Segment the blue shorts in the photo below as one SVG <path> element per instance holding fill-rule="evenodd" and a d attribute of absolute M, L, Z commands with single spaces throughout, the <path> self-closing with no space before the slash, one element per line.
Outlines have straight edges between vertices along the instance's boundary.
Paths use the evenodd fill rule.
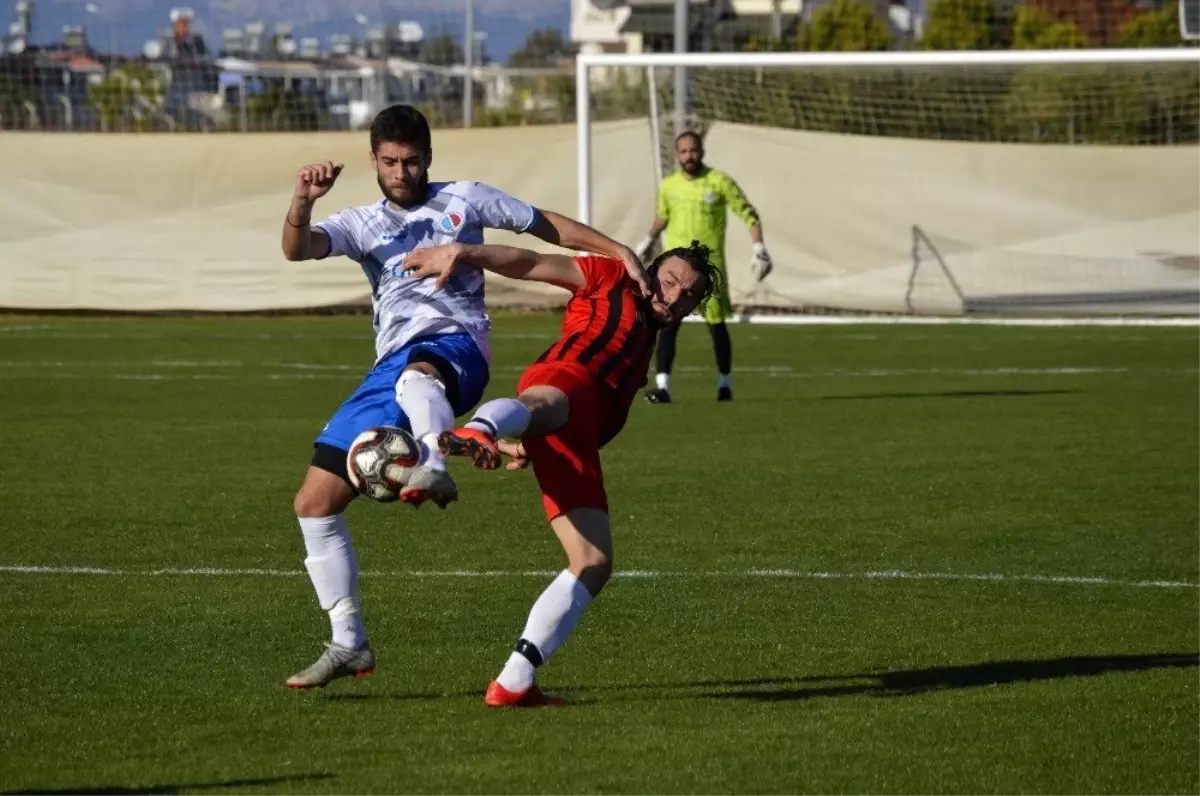
<path fill-rule="evenodd" d="M 399 426 L 411 432 L 410 421 L 399 405 L 396 394 L 396 386 L 406 367 L 413 362 L 428 362 L 435 365 L 447 377 L 446 393 L 456 416 L 465 415 L 479 402 L 488 383 L 490 374 L 488 363 L 471 336 L 464 332 L 417 339 L 385 357 L 371 369 L 355 392 L 341 405 L 316 439 L 314 444 L 322 444 L 348 451 L 354 439 L 365 430 L 380 425 Z"/>

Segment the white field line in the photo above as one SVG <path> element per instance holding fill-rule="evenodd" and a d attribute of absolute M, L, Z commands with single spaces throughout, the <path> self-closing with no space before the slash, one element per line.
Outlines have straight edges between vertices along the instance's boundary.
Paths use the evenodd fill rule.
<path fill-rule="evenodd" d="M 0 333 L 21 333 L 33 331 L 39 331 L 50 330 L 60 328 L 52 325 L 42 324 L 31 325 L 27 324 L 25 325 L 0 325 Z"/>
<path fill-rule="evenodd" d="M 635 579 L 761 578 L 772 579 L 894 581 L 947 581 L 1076 585 L 1094 585 L 1174 589 L 1200 589 L 1200 584 L 1185 581 L 1163 580 L 1128 580 L 1100 577 L 1044 575 L 1010 575 L 995 573 L 912 572 L 894 570 L 861 572 L 829 572 L 786 569 L 748 569 L 744 570 L 707 570 L 685 571 L 631 570 L 615 572 L 613 577 Z M 302 577 L 305 571 L 261 568 L 206 568 L 121 569 L 117 568 L 72 566 L 0 565 L 0 573 L 10 574 L 57 575 L 87 575 L 129 577 Z M 368 570 L 360 573 L 363 577 L 404 578 L 548 578 L 556 576 L 559 571 L 544 570 L 421 570 L 385 572 Z"/>
<path fill-rule="evenodd" d="M 737 315 L 728 323 L 737 324 L 793 326 L 828 325 L 836 326 L 863 325 L 916 326 L 997 326 L 1020 327 L 1200 327 L 1200 316 L 1105 318 L 1100 317 L 994 318 L 920 316 L 870 316 L 764 315 Z M 703 318 L 694 314 L 684 318 L 685 323 L 703 323 Z"/>
<path fill-rule="evenodd" d="M 365 375 L 370 366 L 355 364 L 288 362 L 249 363 L 229 360 L 198 361 L 190 360 L 148 360 L 144 361 L 66 360 L 0 360 L 0 369 L 27 370 L 54 370 L 115 368 L 222 369 L 248 369 L 261 372 L 252 375 L 267 378 L 308 378 L 310 374 L 325 372 L 344 373 L 349 377 Z M 878 368 L 807 370 L 787 365 L 765 365 L 735 368 L 733 373 L 793 378 L 884 377 L 923 375 L 981 376 L 1036 375 L 1079 375 L 1125 373 L 1129 368 L 1070 366 L 1036 368 L 1028 367 L 964 368 Z M 674 371 L 682 375 L 693 374 L 711 375 L 712 368 L 699 366 L 681 366 Z M 190 378 L 173 374 L 115 374 L 119 378 Z M 522 373 L 526 367 L 519 365 L 493 367 L 492 373 Z M 1161 372 L 1196 373 L 1197 368 L 1155 370 Z M 276 369 L 283 369 L 285 373 L 270 373 Z"/>
<path fill-rule="evenodd" d="M 1073 327 L 1200 327 L 1200 316 L 1152 317 L 1041 317 L 984 318 L 970 317 L 819 315 L 737 315 L 730 323 L 771 326 L 837 326 L 841 327 L 864 326 L 982 326 L 1064 328 Z M 28 336 L 41 336 L 40 332 L 51 332 L 44 336 L 62 339 L 156 339 L 155 335 L 105 332 L 78 332 L 62 325 L 28 325 L 0 325 L 0 333 L 35 333 Z M 297 340 L 320 339 L 370 340 L 370 336 L 355 334 L 329 334 L 313 332 L 215 332 L 205 336 L 221 339 Z M 495 332 L 492 338 L 514 340 L 553 339 L 551 334 Z M 704 322 L 700 316 L 692 315 L 683 320 L 687 323 Z"/>
<path fill-rule="evenodd" d="M 211 368 L 237 368 L 246 367 L 247 363 L 234 360 L 174 360 L 153 359 L 140 361 L 78 360 L 0 360 L 0 368 L 45 368 L 49 369 L 66 368 L 184 368 L 188 369 Z M 267 365 L 253 365 L 257 367 L 267 367 Z"/>
<path fill-rule="evenodd" d="M 26 337 L 39 337 L 53 339 L 103 339 L 158 340 L 159 336 L 151 333 L 134 331 L 125 333 L 111 332 L 92 332 L 74 331 L 68 327 L 52 325 L 0 325 L 0 334 L 16 334 Z M 375 339 L 369 334 L 278 333 L 246 333 L 206 332 L 202 335 L 207 339 L 240 340 L 355 340 L 372 345 Z M 515 333 L 493 332 L 490 338 L 494 340 L 537 340 L 552 341 L 556 339 L 556 333 Z"/>

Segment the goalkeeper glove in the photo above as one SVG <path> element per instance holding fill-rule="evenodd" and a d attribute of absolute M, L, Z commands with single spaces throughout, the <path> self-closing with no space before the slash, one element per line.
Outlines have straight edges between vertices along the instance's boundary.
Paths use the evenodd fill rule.
<path fill-rule="evenodd" d="M 751 265 L 751 270 L 756 282 L 761 282 L 770 274 L 773 269 L 772 261 L 763 243 L 759 242 L 753 244 L 753 251 Z"/>
<path fill-rule="evenodd" d="M 635 247 L 634 252 L 639 260 L 644 260 L 647 256 L 654 244 L 655 240 L 653 237 L 646 237 Z"/>

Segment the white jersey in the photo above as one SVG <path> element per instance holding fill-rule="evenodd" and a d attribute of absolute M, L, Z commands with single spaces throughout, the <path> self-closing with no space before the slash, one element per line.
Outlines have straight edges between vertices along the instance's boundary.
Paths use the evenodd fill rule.
<path fill-rule="evenodd" d="M 537 215 L 533 207 L 486 184 L 466 181 L 430 184 L 424 204 L 400 210 L 383 200 L 375 204 L 345 209 L 314 225 L 330 236 L 330 255 L 342 255 L 359 263 L 371 284 L 377 361 L 419 337 L 465 332 L 470 335 L 490 362 L 490 320 L 486 314 L 483 271 L 472 267 L 463 268 L 439 290 L 432 279 L 413 280 L 405 274 L 404 259 L 411 250 L 456 242 L 482 243 L 485 227 L 525 233 L 533 224 Z"/>

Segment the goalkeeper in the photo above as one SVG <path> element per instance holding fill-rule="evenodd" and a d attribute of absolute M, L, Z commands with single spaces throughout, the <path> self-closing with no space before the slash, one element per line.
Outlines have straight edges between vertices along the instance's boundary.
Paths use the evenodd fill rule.
<path fill-rule="evenodd" d="M 762 239 L 762 228 L 757 212 L 735 182 L 727 174 L 703 164 L 703 144 L 699 134 L 689 131 L 680 134 L 675 141 L 675 155 L 681 169 L 663 180 L 659 189 L 656 214 L 648 236 L 635 250 L 639 258 L 644 259 L 659 235 L 666 230 L 664 249 L 673 249 L 697 240 L 711 250 L 711 262 L 724 273 L 724 255 L 727 208 L 748 225 L 753 243 L 752 274 L 759 283 L 772 271 L 772 264 Z M 717 401 L 732 401 L 731 374 L 732 347 L 726 322 L 733 314 L 727 279 L 720 279 L 720 289 L 699 307 L 711 334 L 719 375 Z M 660 331 L 657 344 L 655 389 L 647 391 L 645 397 L 651 403 L 670 403 L 669 380 L 675 354 L 679 322 Z"/>

